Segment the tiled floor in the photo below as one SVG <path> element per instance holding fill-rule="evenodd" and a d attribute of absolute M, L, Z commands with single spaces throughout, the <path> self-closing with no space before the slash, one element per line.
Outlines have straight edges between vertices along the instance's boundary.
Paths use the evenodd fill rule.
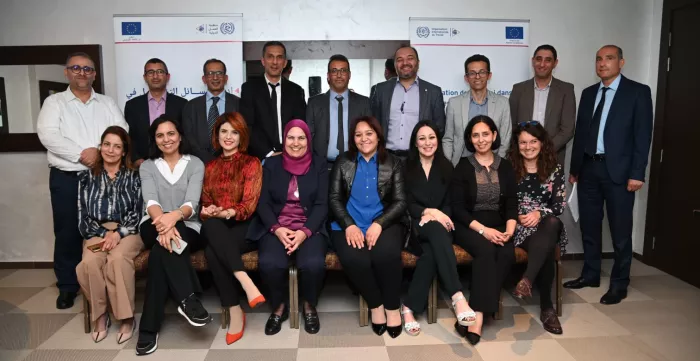
<path fill-rule="evenodd" d="M 632 361 L 661 360 L 700 360 L 700 290 L 660 271 L 634 260 L 628 299 L 618 305 L 606 306 L 598 303 L 609 282 L 608 274 L 602 279 L 600 289 L 564 290 L 563 335 L 557 336 L 544 331 L 539 320 L 538 296 L 526 302 L 516 301 L 504 291 L 504 318 L 485 325 L 481 344 L 473 348 L 453 330 L 454 318 L 445 301 L 441 301 L 437 323 L 429 325 L 421 315 L 423 331 L 417 338 L 404 334 L 396 339 L 375 336 L 369 327 L 358 327 L 358 302 L 338 273 L 329 274 L 319 305 L 322 328 L 318 335 L 310 335 L 301 330 L 291 330 L 286 322 L 280 334 L 266 337 L 262 331 L 268 315 L 265 307 L 248 312 L 245 337 L 230 347 L 224 343 L 225 331 L 219 328 L 220 316 L 218 298 L 212 288 L 205 292 L 203 303 L 214 316 L 214 322 L 204 328 L 192 329 L 169 304 L 164 325 L 160 334 L 158 351 L 144 359 L 153 361 L 202 360 L 307 361 L 311 360 L 414 361 L 422 360 L 443 361 L 468 359 L 488 361 L 525 360 Z M 123 345 L 117 345 L 115 338 L 118 325 L 113 325 L 106 341 L 96 344 L 83 332 L 82 299 L 78 298 L 74 307 L 69 310 L 57 310 L 54 305 L 57 291 L 52 270 L 0 270 L 0 361 L 36 360 L 69 361 L 92 360 L 135 360 L 135 338 Z M 565 261 L 564 279 L 577 277 L 582 261 Z M 137 281 L 137 320 L 142 309 L 144 280 Z M 612 264 L 606 260 L 603 266 L 609 271 Z"/>

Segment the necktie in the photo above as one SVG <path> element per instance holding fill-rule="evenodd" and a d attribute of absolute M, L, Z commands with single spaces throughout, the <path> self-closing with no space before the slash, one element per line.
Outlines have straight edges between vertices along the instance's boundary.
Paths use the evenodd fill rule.
<path fill-rule="evenodd" d="M 338 120 L 337 148 L 340 155 L 344 153 L 344 143 L 343 110 L 343 104 L 342 102 L 344 98 L 342 95 L 339 95 L 335 98 L 338 102 Z"/>
<path fill-rule="evenodd" d="M 606 87 L 602 87 L 602 95 L 600 100 L 594 112 L 590 128 L 589 138 L 586 144 L 585 153 L 592 156 L 596 154 L 598 138 L 602 113 L 606 97 L 606 93 L 610 88 Z"/>
<path fill-rule="evenodd" d="M 220 98 L 215 96 L 211 98 L 212 102 L 212 104 L 209 109 L 208 114 L 207 120 L 209 133 L 209 138 L 212 135 L 214 127 L 216 120 L 219 116 L 219 111 L 217 105 L 217 104 L 220 99 Z"/>
<path fill-rule="evenodd" d="M 268 82 L 268 85 L 272 88 L 270 97 L 272 105 L 272 114 L 274 122 L 277 126 L 275 128 L 276 133 L 277 133 L 275 138 L 281 142 L 281 134 L 279 121 L 277 109 L 277 95 L 276 88 L 280 85 L 279 83 L 275 84 Z"/>

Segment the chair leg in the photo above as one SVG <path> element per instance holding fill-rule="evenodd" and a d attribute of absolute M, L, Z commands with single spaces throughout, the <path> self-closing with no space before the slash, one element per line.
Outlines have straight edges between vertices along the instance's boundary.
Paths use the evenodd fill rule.
<path fill-rule="evenodd" d="M 503 295 L 504 294 L 500 293 L 499 298 L 498 313 L 497 311 L 494 315 L 494 319 L 497 320 L 501 320 L 503 316 Z"/>
<path fill-rule="evenodd" d="M 368 326 L 369 322 L 369 313 L 368 306 L 366 302 L 362 296 L 360 294 L 359 298 L 360 318 L 359 323 L 361 328 L 362 327 Z"/>
<path fill-rule="evenodd" d="M 429 324 L 436 323 L 437 319 L 438 299 L 438 282 L 436 277 L 432 282 L 429 290 L 428 309 L 428 314 L 427 316 Z"/>
<path fill-rule="evenodd" d="M 561 261 L 557 260 L 555 265 L 556 279 L 557 284 L 556 289 L 556 301 L 557 315 L 562 318 L 563 310 L 562 306 L 563 302 L 563 278 L 561 266 Z"/>
<path fill-rule="evenodd" d="M 227 328 L 229 323 L 230 323 L 230 313 L 229 308 L 225 307 L 221 307 L 221 326 L 222 330 Z"/>
<path fill-rule="evenodd" d="M 83 299 L 84 321 L 84 332 L 86 333 L 90 333 L 91 329 L 91 311 L 89 303 L 84 293 L 83 295 Z"/>
<path fill-rule="evenodd" d="M 297 267 L 293 265 L 289 267 L 289 299 L 290 328 L 295 329 L 299 329 L 299 310 L 298 283 L 298 271 Z"/>

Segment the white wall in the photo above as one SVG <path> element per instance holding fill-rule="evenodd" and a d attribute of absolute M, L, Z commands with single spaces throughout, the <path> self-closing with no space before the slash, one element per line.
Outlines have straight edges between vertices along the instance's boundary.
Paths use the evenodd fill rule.
<path fill-rule="evenodd" d="M 120 1 L 94 0 L 86 8 L 83 1 L 65 0 L 58 2 L 46 0 L 4 0 L 0 20 L 0 45 L 102 44 L 106 95 L 115 96 L 116 90 L 112 20 L 113 14 L 157 14 L 165 9 L 177 13 L 244 13 L 244 41 L 285 40 L 387 40 L 408 39 L 408 17 L 423 17 L 530 19 L 530 44 L 550 43 L 558 49 L 560 62 L 555 74 L 560 78 L 574 83 L 578 98 L 583 88 L 597 81 L 594 70 L 594 54 L 601 45 L 609 43 L 620 45 L 624 50 L 627 62 L 624 72 L 629 78 L 652 85 L 655 94 L 662 0 L 529 0 L 449 0 L 435 1 L 413 0 L 387 0 L 381 1 L 349 0 L 337 3 L 319 0 L 273 0 L 263 1 L 215 0 L 194 2 L 181 0 L 156 0 L 145 2 L 138 0 L 124 0 Z M 42 227 L 25 227 L 23 241 L 37 242 L 48 247 L 45 252 L 15 255 L 4 260 L 51 260 L 51 225 L 48 220 Z M 635 251 L 641 253 L 646 205 L 646 190 L 638 194 L 633 237 Z M 571 237 L 570 252 L 582 252 L 577 226 L 568 225 Z M 8 183 L 23 187 L 27 182 L 26 173 L 10 172 Z M 24 166 L 35 168 L 30 177 L 47 179 L 45 165 L 34 162 Z M 0 162 L 18 162 L 29 155 L 0 155 Z M 3 242 L 0 260 L 20 245 Z M 4 234 L 18 224 L 2 222 L 0 234 Z M 35 186 L 34 195 L 46 191 L 46 181 Z M 0 204 L 8 204 L 6 192 L 2 192 Z M 28 208 L 19 210 L 30 216 L 35 210 Z M 612 251 L 608 237 L 603 250 Z M 0 220 L 10 210 L 3 208 Z M 48 208 L 48 201 L 37 205 Z"/>

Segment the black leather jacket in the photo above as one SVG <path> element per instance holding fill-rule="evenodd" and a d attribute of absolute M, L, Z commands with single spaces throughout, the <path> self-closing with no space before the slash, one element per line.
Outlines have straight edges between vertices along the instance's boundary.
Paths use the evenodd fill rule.
<path fill-rule="evenodd" d="M 380 199 L 384 207 L 383 213 L 374 220 L 384 229 L 400 221 L 405 224 L 408 222 L 406 216 L 407 202 L 404 187 L 404 178 L 401 160 L 388 153 L 386 160 L 378 165 L 378 190 Z M 336 220 L 343 230 L 356 223 L 346 209 L 357 167 L 357 158 L 350 159 L 347 152 L 337 158 L 331 172 L 329 187 L 329 199 L 330 211 L 332 220 Z"/>

